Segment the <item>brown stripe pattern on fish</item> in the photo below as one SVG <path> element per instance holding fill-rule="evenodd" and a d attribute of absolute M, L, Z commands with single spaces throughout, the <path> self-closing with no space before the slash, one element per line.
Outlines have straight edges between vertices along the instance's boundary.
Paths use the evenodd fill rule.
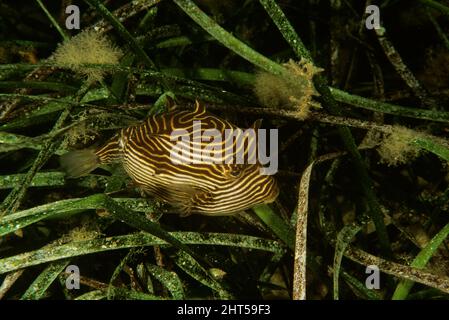
<path fill-rule="evenodd" d="M 257 161 L 243 163 L 236 161 L 236 156 L 254 160 L 257 153 L 257 136 L 249 135 L 231 123 L 208 112 L 202 104 L 196 102 L 195 109 L 191 111 L 172 108 L 169 112 L 151 116 L 141 124 L 123 129 L 99 149 L 74 151 L 62 156 L 61 163 L 69 177 L 78 177 L 86 174 L 102 164 L 120 161 L 131 178 L 148 194 L 165 201 L 178 208 L 182 216 L 194 213 L 209 215 L 220 215 L 236 213 L 261 203 L 270 203 L 278 196 L 278 187 L 274 176 L 261 174 L 261 164 Z M 219 132 L 223 138 L 217 143 L 196 139 L 212 132 Z M 181 148 L 183 152 L 174 153 L 175 145 Z M 252 127 L 257 130 L 259 121 Z M 232 134 L 225 135 L 226 130 Z M 206 157 L 204 151 L 207 147 Z"/>

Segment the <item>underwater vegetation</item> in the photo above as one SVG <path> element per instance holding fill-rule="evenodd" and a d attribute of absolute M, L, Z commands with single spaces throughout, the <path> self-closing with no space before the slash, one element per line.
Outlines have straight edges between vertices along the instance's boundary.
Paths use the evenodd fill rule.
<path fill-rule="evenodd" d="M 314 0 L 225 0 L 56 1 L 36 0 L 25 5 L 11 1 L 0 2 L 0 299 L 65 299 L 69 300 L 156 299 L 369 299 L 447 299 L 449 295 L 449 171 L 449 106 L 449 0 L 328 1 Z M 175 144 L 171 132 L 182 128 L 189 153 L 208 148 L 221 162 L 227 146 L 221 135 L 242 128 L 263 134 L 244 142 L 243 155 L 258 154 L 255 163 L 172 164 L 170 150 Z M 196 145 L 190 138 L 208 132 L 215 140 Z M 274 163 L 275 175 L 263 175 L 259 168 Z M 196 131 L 194 121 L 202 120 L 202 127 Z M 258 149 L 249 149 L 252 140 Z M 238 143 L 232 151 L 237 156 Z"/>

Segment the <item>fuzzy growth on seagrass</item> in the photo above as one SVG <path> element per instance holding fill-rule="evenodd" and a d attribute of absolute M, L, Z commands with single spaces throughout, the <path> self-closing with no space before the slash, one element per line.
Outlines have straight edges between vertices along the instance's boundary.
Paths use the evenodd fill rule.
<path fill-rule="evenodd" d="M 261 104 L 267 107 L 271 107 L 295 110 L 302 119 L 306 119 L 310 112 L 311 107 L 320 108 L 319 103 L 313 100 L 313 96 L 319 95 L 315 88 L 312 80 L 315 75 L 324 70 L 317 67 L 307 60 L 303 59 L 299 62 L 291 60 L 283 65 L 288 72 L 284 76 L 275 75 L 265 72 L 261 72 L 256 75 L 256 79 L 254 87 L 254 91 Z"/>
<path fill-rule="evenodd" d="M 419 156 L 420 151 L 417 147 L 412 144 L 413 140 L 417 138 L 417 132 L 407 128 L 400 126 L 394 126 L 391 133 L 387 134 L 382 140 L 377 150 L 381 158 L 381 162 L 386 164 L 390 166 L 395 166 L 399 165 L 404 164 L 414 159 Z"/>
<path fill-rule="evenodd" d="M 79 74 L 86 76 L 88 80 L 93 82 L 101 80 L 108 71 L 100 68 L 87 67 L 83 64 L 110 64 L 115 65 L 119 63 L 119 61 L 123 54 L 121 50 L 115 46 L 106 38 L 94 31 L 88 30 L 89 31 L 84 31 L 67 41 L 59 45 L 53 56 L 55 63 L 63 67 L 68 68 Z"/>

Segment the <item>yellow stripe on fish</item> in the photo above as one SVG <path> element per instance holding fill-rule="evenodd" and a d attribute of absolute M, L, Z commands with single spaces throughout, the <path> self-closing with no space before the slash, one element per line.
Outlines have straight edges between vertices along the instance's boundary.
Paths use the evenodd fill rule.
<path fill-rule="evenodd" d="M 277 182 L 273 176 L 261 174 L 262 165 L 257 161 L 237 164 L 234 159 L 237 155 L 246 159 L 256 159 L 257 149 L 257 136 L 246 135 L 245 131 L 226 120 L 207 112 L 204 106 L 197 101 L 193 111 L 173 109 L 166 113 L 150 116 L 140 125 L 124 128 L 99 149 L 74 151 L 62 156 L 61 164 L 70 177 L 78 177 L 88 173 L 102 164 L 120 161 L 131 178 L 146 192 L 177 207 L 184 216 L 193 213 L 209 215 L 219 215 L 236 213 L 261 203 L 269 203 L 275 200 L 278 194 Z M 208 132 L 218 132 L 224 138 L 216 142 L 199 140 L 195 137 L 201 137 Z M 175 145 L 184 151 L 176 155 L 175 162 L 173 152 Z M 205 147 L 209 153 L 204 157 Z M 226 130 L 232 134 L 225 135 Z"/>

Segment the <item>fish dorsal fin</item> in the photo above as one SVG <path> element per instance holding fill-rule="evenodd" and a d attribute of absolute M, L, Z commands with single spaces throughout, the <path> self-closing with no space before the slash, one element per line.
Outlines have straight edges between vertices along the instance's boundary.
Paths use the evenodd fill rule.
<path fill-rule="evenodd" d="M 257 119 L 251 126 L 250 128 L 255 129 L 255 130 L 260 129 L 261 125 L 262 125 L 263 119 Z"/>
<path fill-rule="evenodd" d="M 176 104 L 174 99 L 168 95 L 165 96 L 166 101 L 166 105 L 167 109 L 169 112 L 174 110 L 176 108 Z"/>
<path fill-rule="evenodd" d="M 201 115 L 205 113 L 206 113 L 206 109 L 204 104 L 197 100 L 195 100 L 195 108 L 193 112 L 196 115 Z"/>
<path fill-rule="evenodd" d="M 193 185 L 187 184 L 173 183 L 170 187 L 165 190 L 164 198 L 176 208 L 179 210 L 181 217 L 185 217 L 191 214 L 194 210 L 197 203 L 206 202 L 209 198 L 210 192 L 197 187 Z"/>

